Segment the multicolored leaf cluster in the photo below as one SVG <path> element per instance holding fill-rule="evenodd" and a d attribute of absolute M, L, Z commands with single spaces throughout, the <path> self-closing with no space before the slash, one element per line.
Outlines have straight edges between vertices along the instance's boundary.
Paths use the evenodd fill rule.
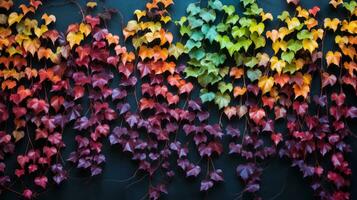
<path fill-rule="evenodd" d="M 45 2 L 34 0 L 18 5 L 11 0 L 0 0 L 0 192 L 12 191 L 26 199 L 35 198 L 52 183 L 59 184 L 71 177 L 66 162 L 95 176 L 102 173 L 106 157 L 103 152 L 105 141 L 118 148 L 137 164 L 137 172 L 142 172 L 149 182 L 146 198 L 157 199 L 168 192 L 169 182 L 176 176 L 194 177 L 200 180 L 200 191 L 210 191 L 215 185 L 224 181 L 224 175 L 230 174 L 214 166 L 216 159 L 225 154 L 240 161 L 235 170 L 244 187 L 237 199 L 248 193 L 255 199 L 260 199 L 261 179 L 266 164 L 271 158 L 278 157 L 289 161 L 307 179 L 317 199 L 349 200 L 352 170 L 347 155 L 351 150 L 348 140 L 354 133 L 348 126 L 357 119 L 357 106 L 354 100 L 357 94 L 356 61 L 357 5 L 356 1 L 330 0 L 330 8 L 339 9 L 348 14 L 348 18 L 327 18 L 319 20 L 319 7 L 303 8 L 298 0 L 287 0 L 295 9 L 295 14 L 284 11 L 274 19 L 272 14 L 264 11 L 255 0 L 242 0 L 234 5 L 226 5 L 219 0 L 209 0 L 205 7 L 200 3 L 190 3 L 187 8 L 187 15 L 175 22 L 182 37 L 179 43 L 167 27 L 172 21 L 169 10 L 174 4 L 173 0 L 152 0 L 147 3 L 144 10 L 134 10 L 135 19 L 128 21 L 122 31 L 123 39 L 108 30 L 107 23 L 117 11 L 105 8 L 102 12 L 91 12 L 100 4 L 95 1 L 87 1 L 84 10 L 76 0 L 68 1 L 78 7 L 82 16 L 82 22 L 70 24 L 64 34 L 54 28 L 57 17 L 48 13 L 41 14 L 39 9 Z M 75 130 L 76 149 L 65 159 L 60 152 L 67 146 L 63 136 L 68 129 Z M 330 36 L 334 39 L 335 49 L 327 49 L 324 45 Z M 13 157 L 16 161 L 16 169 L 7 166 L 7 159 Z M 13 182 L 21 182 L 20 191 L 13 189 Z M 220 114 L 219 120 L 214 120 L 214 114 L 218 110 Z M 20 150 L 21 143 L 25 143 L 26 150 Z M 274 21 L 278 26 L 268 29 Z"/>

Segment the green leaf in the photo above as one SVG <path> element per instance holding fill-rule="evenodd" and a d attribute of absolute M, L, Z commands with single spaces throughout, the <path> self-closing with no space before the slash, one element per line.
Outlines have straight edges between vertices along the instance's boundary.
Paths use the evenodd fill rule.
<path fill-rule="evenodd" d="M 229 25 L 225 23 L 219 23 L 217 26 L 217 31 L 222 33 L 227 31 L 229 27 Z"/>
<path fill-rule="evenodd" d="M 355 8 L 357 5 L 356 1 L 352 0 L 354 1 L 350 1 L 348 4 L 348 2 L 344 2 L 343 4 L 343 8 L 344 7 L 351 13 L 353 13 L 355 9 Z"/>
<path fill-rule="evenodd" d="M 202 101 L 202 103 L 209 102 L 215 99 L 215 94 L 212 92 L 208 92 L 207 89 L 201 89 L 200 94 L 200 98 Z"/>
<path fill-rule="evenodd" d="M 258 64 L 259 62 L 257 58 L 255 57 L 246 57 L 245 64 L 244 62 L 245 66 L 246 66 L 250 68 L 252 68 Z"/>
<path fill-rule="evenodd" d="M 209 10 L 206 8 L 202 9 L 201 8 L 200 14 L 199 14 L 202 19 L 207 22 L 214 21 L 216 18 L 216 14 L 214 10 Z"/>
<path fill-rule="evenodd" d="M 199 48 L 200 46 L 201 48 L 201 42 L 197 42 L 190 39 L 186 42 L 185 47 L 186 47 L 188 52 L 195 47 Z"/>
<path fill-rule="evenodd" d="M 241 0 L 241 2 L 242 2 L 244 7 L 247 7 L 247 5 L 255 3 L 255 0 Z"/>
<path fill-rule="evenodd" d="M 243 27 L 233 26 L 232 31 L 232 36 L 235 38 L 239 38 L 244 36 L 248 36 L 249 34 L 248 28 L 247 27 Z"/>
<path fill-rule="evenodd" d="M 228 5 L 224 5 L 223 8 L 224 12 L 229 16 L 233 14 L 234 12 L 235 14 L 235 7 L 232 5 L 226 6 Z"/>
<path fill-rule="evenodd" d="M 201 29 L 202 33 L 204 34 L 206 39 L 208 39 L 211 43 L 215 40 L 216 40 L 218 33 L 216 31 L 216 27 L 214 26 L 209 27 L 209 25 L 205 24 L 204 24 Z"/>
<path fill-rule="evenodd" d="M 200 31 L 194 31 L 191 35 L 190 39 L 194 40 L 195 41 L 200 41 L 204 38 L 204 34 Z"/>
<path fill-rule="evenodd" d="M 237 15 L 229 15 L 226 20 L 226 23 L 229 24 L 236 24 L 239 19 L 239 16 Z"/>
<path fill-rule="evenodd" d="M 291 63 L 291 62 L 294 58 L 295 55 L 294 52 L 290 51 L 290 52 L 285 51 L 287 52 L 283 52 L 281 55 L 281 58 L 286 61 L 286 62 Z"/>
<path fill-rule="evenodd" d="M 264 23 L 261 22 L 257 24 L 258 23 L 254 22 L 250 25 L 249 30 L 252 34 L 253 33 L 255 32 L 259 34 L 260 36 L 264 31 L 265 27 Z"/>
<path fill-rule="evenodd" d="M 169 51 L 169 55 L 174 56 L 177 60 L 179 56 L 183 53 L 184 53 L 185 48 L 183 44 L 179 42 L 175 44 L 171 44 L 168 50 Z"/>
<path fill-rule="evenodd" d="M 262 8 L 258 8 L 260 7 L 255 3 L 249 6 L 251 7 L 245 9 L 247 10 L 242 14 L 256 16 L 260 14 L 260 13 L 264 11 L 263 10 Z"/>
<path fill-rule="evenodd" d="M 301 31 L 297 33 L 297 37 L 299 40 L 308 39 L 313 39 L 313 37 L 312 33 L 305 29 L 301 30 Z"/>
<path fill-rule="evenodd" d="M 191 27 L 191 29 L 192 29 L 202 26 L 204 22 L 203 21 L 203 20 L 190 16 L 188 18 L 189 23 Z"/>
<path fill-rule="evenodd" d="M 192 4 L 189 4 L 186 11 L 188 11 L 186 12 L 191 14 L 189 15 L 195 15 L 199 13 L 200 11 L 200 7 L 196 6 L 196 4 L 194 3 L 190 3 Z"/>
<path fill-rule="evenodd" d="M 295 40 L 291 39 L 288 41 L 288 45 L 287 43 L 288 47 L 287 48 L 292 51 L 296 53 L 298 51 L 301 49 L 302 49 L 303 45 L 302 47 L 302 42 L 298 40 Z"/>
<path fill-rule="evenodd" d="M 297 69 L 296 70 L 296 65 L 294 64 L 286 64 L 286 65 L 283 69 L 283 73 L 291 72 L 290 73 L 290 74 L 294 74 L 295 73 Z"/>
<path fill-rule="evenodd" d="M 229 105 L 231 99 L 229 94 L 223 94 L 219 92 L 217 92 L 214 101 L 215 99 L 215 103 L 218 105 L 219 109 L 223 108 Z"/>
<path fill-rule="evenodd" d="M 254 70 L 248 70 L 247 72 L 247 76 L 249 80 L 253 82 L 253 81 L 257 80 L 262 76 L 262 72 L 258 69 Z"/>
<path fill-rule="evenodd" d="M 243 26 L 241 27 L 248 27 L 248 29 L 253 22 L 253 20 L 249 18 L 243 17 L 239 20 L 239 24 Z"/>
<path fill-rule="evenodd" d="M 244 61 L 244 57 L 245 58 L 243 54 L 238 52 L 237 51 L 234 55 L 234 58 L 237 66 L 239 66 L 243 65 Z"/>
<path fill-rule="evenodd" d="M 232 92 L 233 88 L 233 85 L 230 83 L 226 83 L 222 81 L 220 83 L 219 81 L 218 88 L 219 90 L 222 94 L 226 91 Z"/>
<path fill-rule="evenodd" d="M 249 39 L 245 37 L 240 37 L 242 38 L 239 38 L 237 42 L 240 46 L 244 47 L 244 50 L 247 51 L 248 51 L 249 48 L 252 43 L 253 42 Z"/>
<path fill-rule="evenodd" d="M 199 49 L 194 49 L 189 52 L 189 53 L 190 58 L 197 59 L 195 60 L 200 60 L 205 57 L 205 52 L 203 48 L 197 48 Z"/>
<path fill-rule="evenodd" d="M 233 44 L 230 40 L 230 38 L 226 35 L 219 35 L 217 36 L 217 40 L 220 44 L 220 47 L 221 49 L 226 48 L 228 49 L 232 47 L 233 45 Z"/>
<path fill-rule="evenodd" d="M 221 11 L 223 6 L 222 2 L 218 0 L 211 1 L 211 0 L 208 2 L 208 5 L 213 9 Z"/>
<path fill-rule="evenodd" d="M 254 44 L 255 45 L 255 49 L 257 49 L 261 47 L 264 47 L 266 45 L 266 41 L 265 37 L 261 35 L 259 37 L 257 33 L 253 33 L 255 34 L 251 34 L 250 37 Z"/>
<path fill-rule="evenodd" d="M 186 78 L 190 77 L 194 77 L 196 78 L 200 75 L 201 75 L 198 71 L 198 69 L 193 67 L 188 66 L 188 67 L 185 68 L 184 73 L 185 71 L 185 76 Z"/>
<path fill-rule="evenodd" d="M 282 21 L 284 21 L 287 17 L 291 17 L 290 16 L 289 12 L 285 11 L 283 11 L 282 14 L 277 17 L 279 19 Z"/>
<path fill-rule="evenodd" d="M 189 36 L 191 36 L 192 33 L 190 28 L 188 27 L 190 26 L 181 26 L 180 28 L 180 32 L 181 36 L 184 36 L 186 34 Z"/>
<path fill-rule="evenodd" d="M 175 24 L 178 25 L 183 26 L 186 21 L 187 21 L 187 17 L 186 16 L 182 16 L 179 21 L 176 21 Z"/>

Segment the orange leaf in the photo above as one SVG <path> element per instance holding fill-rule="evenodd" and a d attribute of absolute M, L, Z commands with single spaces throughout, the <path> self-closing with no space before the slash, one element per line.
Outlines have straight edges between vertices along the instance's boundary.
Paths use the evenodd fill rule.
<path fill-rule="evenodd" d="M 33 57 L 34 55 L 38 50 L 41 44 L 39 40 L 39 39 L 36 38 L 32 40 L 30 39 L 28 39 L 23 42 L 23 46 L 26 52 L 28 52 L 32 54 Z"/>
<path fill-rule="evenodd" d="M 30 12 L 34 13 L 35 11 L 34 7 L 29 6 L 28 8 L 26 5 L 22 4 L 18 7 L 21 8 L 22 11 L 25 16 L 28 12 Z"/>
<path fill-rule="evenodd" d="M 4 9 L 9 10 L 13 5 L 13 1 L 11 0 L 1 0 L 0 3 L 0 7 L 2 8 L 6 8 Z"/>
<path fill-rule="evenodd" d="M 224 112 L 228 118 L 228 119 L 232 119 L 230 118 L 237 115 L 237 108 L 233 106 L 231 107 L 225 107 Z"/>
<path fill-rule="evenodd" d="M 246 87 L 243 87 L 243 88 L 239 86 L 235 87 L 234 88 L 233 93 L 234 97 L 241 96 L 245 94 L 247 90 Z"/>
<path fill-rule="evenodd" d="M 278 75 L 280 74 L 275 74 L 274 77 L 274 81 L 279 85 L 281 86 L 279 87 L 282 87 L 287 83 L 289 82 L 290 78 L 287 74 L 282 74 Z"/>
<path fill-rule="evenodd" d="M 12 89 L 17 85 L 16 81 L 10 80 L 6 80 L 2 82 L 2 90 L 3 90 L 7 89 L 5 88 Z"/>
<path fill-rule="evenodd" d="M 53 15 L 49 15 L 46 13 L 42 15 L 41 20 L 42 18 L 45 22 L 45 25 L 48 25 L 52 23 L 52 22 L 56 22 L 56 17 Z"/>
<path fill-rule="evenodd" d="M 233 67 L 232 67 L 230 71 L 230 76 L 236 78 L 234 79 L 238 79 L 242 77 L 243 74 L 244 76 L 244 70 L 243 68 Z"/>

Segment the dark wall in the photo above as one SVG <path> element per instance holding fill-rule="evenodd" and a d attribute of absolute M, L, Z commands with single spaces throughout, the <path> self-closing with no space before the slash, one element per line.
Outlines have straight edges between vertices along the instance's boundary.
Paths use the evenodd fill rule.
<path fill-rule="evenodd" d="M 103 174 L 95 177 L 91 177 L 87 174 L 79 171 L 74 167 L 70 171 L 70 179 L 60 186 L 50 186 L 48 190 L 39 197 L 40 200 L 70 200 L 74 199 L 79 200 L 111 200 L 118 199 L 123 200 L 127 199 L 139 200 L 146 194 L 147 190 L 148 180 L 140 174 L 127 181 L 122 181 L 132 176 L 137 169 L 135 163 L 129 160 L 127 156 L 119 152 L 118 147 L 111 147 L 106 140 L 105 145 L 104 153 L 107 157 L 107 161 L 105 165 Z M 297 168 L 291 168 L 290 163 L 286 160 L 275 158 L 266 163 L 262 181 L 262 188 L 260 191 L 263 199 L 300 200 L 305 200 L 312 199 L 312 191 L 309 187 L 307 180 L 304 180 L 302 175 Z M 224 153 L 216 162 L 216 168 L 221 168 L 224 172 L 225 181 L 207 193 L 203 193 L 199 192 L 200 181 L 192 179 L 185 179 L 183 174 L 176 176 L 168 187 L 169 193 L 162 199 L 222 199 L 234 199 L 242 189 L 240 182 L 235 173 L 235 168 L 239 164 L 240 160 Z M 45 0 L 44 6 L 40 10 L 47 13 L 54 14 L 57 18 L 56 27 L 60 30 L 65 31 L 68 24 L 81 21 L 81 16 L 77 7 L 73 4 L 57 5 L 63 1 Z M 122 21 L 126 24 L 128 20 L 132 19 L 134 10 L 144 8 L 146 0 L 105 0 L 104 3 L 108 8 L 116 8 L 123 14 L 122 20 L 118 14 L 113 18 L 109 26 L 110 31 L 121 35 Z M 310 8 L 316 5 L 321 8 L 318 19 L 321 21 L 326 17 L 343 17 L 345 13 L 333 11 L 326 0 L 300 0 L 303 7 Z M 259 5 L 263 7 L 266 12 L 271 12 L 275 18 L 284 10 L 288 10 L 292 11 L 294 7 L 287 5 L 286 0 L 258 0 Z M 174 20 L 179 19 L 185 12 L 187 5 L 195 1 L 189 0 L 175 0 L 175 5 L 171 7 L 171 13 Z M 64 133 L 64 139 L 67 145 L 63 153 L 63 157 L 67 157 L 69 153 L 75 149 L 75 145 L 74 141 L 75 131 L 68 128 Z M 352 189 L 351 187 L 352 199 L 357 199 L 357 186 L 355 180 L 357 180 L 357 175 L 353 174 Z M 357 154 L 350 154 L 349 157 L 352 165 L 351 169 L 357 169 Z M 8 200 L 21 198 L 12 193 L 6 192 L 0 199 Z M 329 36 L 325 42 L 325 48 L 333 48 L 333 39 Z M 357 142 L 355 138 L 351 137 L 349 142 L 357 153 Z M 173 23 L 170 24 L 170 30 L 175 33 L 175 39 L 178 40 L 179 36 Z M 223 2 L 238 5 L 239 0 L 223 0 Z M 15 166 L 15 156 L 12 156 L 9 161 L 10 165 Z M 26 142 L 24 141 L 19 144 L 24 152 Z M 315 85 L 312 91 L 318 92 L 319 85 Z M 217 120 L 217 111 L 213 110 L 212 113 L 216 113 L 212 120 Z M 276 27 L 276 20 L 267 28 Z M 354 130 L 357 130 L 355 123 L 350 125 Z M 202 0 L 202 4 L 206 4 L 206 0 Z M 355 98 L 350 101 L 357 102 Z M 84 5 L 85 0 L 82 0 L 82 5 Z"/>

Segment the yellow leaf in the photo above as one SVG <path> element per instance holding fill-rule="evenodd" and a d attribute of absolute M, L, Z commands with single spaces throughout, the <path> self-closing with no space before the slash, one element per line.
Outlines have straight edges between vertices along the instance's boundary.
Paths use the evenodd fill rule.
<path fill-rule="evenodd" d="M 332 20 L 329 18 L 325 18 L 324 21 L 324 28 L 329 28 L 333 30 L 334 31 L 336 31 L 338 27 L 339 23 L 340 25 L 340 20 L 336 18 L 332 19 Z"/>
<path fill-rule="evenodd" d="M 89 8 L 95 8 L 97 6 L 97 2 L 90 1 L 85 5 Z"/>
<path fill-rule="evenodd" d="M 293 30 L 289 30 L 289 29 L 285 27 L 281 27 L 281 29 L 280 27 L 278 32 L 280 33 L 278 35 L 281 40 L 283 40 L 285 36 L 293 32 Z"/>
<path fill-rule="evenodd" d="M 341 31 L 347 31 L 352 34 L 356 34 L 357 32 L 357 21 L 355 20 L 348 22 L 347 20 L 343 20 L 342 24 Z"/>
<path fill-rule="evenodd" d="M 33 57 L 35 53 L 36 53 L 39 48 L 41 44 L 39 39 L 36 38 L 32 40 L 30 39 L 24 40 L 23 45 L 23 46 L 26 51 L 31 53 Z"/>
<path fill-rule="evenodd" d="M 146 16 L 146 11 L 144 10 L 135 10 L 134 13 L 136 16 L 138 21 L 140 21 L 141 18 L 145 16 Z"/>
<path fill-rule="evenodd" d="M 19 23 L 22 19 L 24 15 L 22 14 L 19 15 L 18 13 L 14 12 L 13 12 L 9 15 L 8 20 L 8 22 L 9 26 L 10 26 L 15 23 Z"/>
<path fill-rule="evenodd" d="M 273 56 L 270 60 L 271 63 L 270 68 L 273 70 L 277 71 L 279 75 L 280 73 L 281 75 L 281 73 L 283 69 L 286 65 L 286 62 L 284 60 L 280 60 L 275 56 Z"/>
<path fill-rule="evenodd" d="M 339 66 L 340 64 L 340 60 L 342 56 L 341 52 L 335 51 L 337 52 L 328 51 L 326 55 L 326 61 L 328 65 L 328 66 L 332 64 Z"/>
<path fill-rule="evenodd" d="M 311 74 L 307 74 L 309 73 L 303 75 L 303 83 L 307 85 L 310 85 L 312 79 Z"/>
<path fill-rule="evenodd" d="M 288 46 L 287 42 L 283 40 L 279 41 L 278 41 L 272 44 L 272 47 L 276 55 L 278 53 L 281 48 L 282 51 L 286 51 Z"/>
<path fill-rule="evenodd" d="M 134 35 L 140 28 L 140 27 L 136 21 L 135 20 L 131 20 L 126 24 L 128 25 L 124 28 L 123 33 L 123 34 L 126 40 L 129 37 Z"/>
<path fill-rule="evenodd" d="M 335 8 L 337 8 L 338 5 L 343 4 L 343 0 L 330 0 L 329 4 L 330 4 Z"/>
<path fill-rule="evenodd" d="M 318 43 L 314 40 L 308 39 L 304 39 L 302 43 L 303 45 L 304 50 L 308 50 L 311 54 L 318 46 Z"/>
<path fill-rule="evenodd" d="M 36 27 L 34 30 L 35 35 L 39 38 L 40 37 L 46 32 L 48 31 L 48 27 L 45 25 L 41 25 L 41 27 L 40 28 Z"/>
<path fill-rule="evenodd" d="M 92 30 L 90 25 L 89 24 L 81 23 L 79 27 L 79 31 L 85 35 L 86 36 L 87 36 L 91 33 L 91 29 Z"/>
<path fill-rule="evenodd" d="M 262 22 L 263 22 L 268 19 L 272 21 L 273 19 L 273 17 L 271 13 L 267 13 L 261 12 L 260 15 L 262 18 Z"/>
<path fill-rule="evenodd" d="M 296 9 L 298 12 L 298 17 L 302 17 L 306 19 L 310 18 L 309 17 L 309 12 L 305 9 L 304 9 L 300 6 L 299 5 Z"/>
<path fill-rule="evenodd" d="M 293 19 L 287 18 L 285 20 L 286 24 L 287 23 L 289 31 L 290 30 L 294 29 L 299 26 L 300 26 L 300 22 L 298 18 L 296 17 L 291 18 Z"/>
<path fill-rule="evenodd" d="M 338 35 L 335 37 L 335 43 L 338 44 L 348 44 L 349 42 L 349 40 L 347 36 L 340 37 L 342 36 Z"/>
<path fill-rule="evenodd" d="M 268 92 L 270 92 L 271 89 L 274 85 L 274 79 L 273 77 L 263 76 L 259 79 L 258 83 L 258 87 L 262 90 L 262 95 L 263 95 Z"/>
<path fill-rule="evenodd" d="M 44 15 L 43 13 L 41 20 L 42 18 L 45 22 L 45 25 L 48 25 L 52 23 L 52 22 L 56 22 L 56 17 L 53 15 L 48 15 L 46 12 Z"/>
<path fill-rule="evenodd" d="M 80 43 L 84 38 L 84 37 L 83 33 L 79 32 L 69 32 L 66 38 L 69 43 L 71 48 L 74 48 L 72 47 L 76 44 L 79 45 Z"/>
<path fill-rule="evenodd" d="M 161 16 L 160 22 L 161 21 L 165 23 L 165 24 L 169 22 L 170 20 L 171 22 L 171 17 L 169 16 Z"/>
<path fill-rule="evenodd" d="M 311 32 L 313 36 L 313 40 L 322 39 L 323 39 L 324 31 L 323 29 L 316 29 L 318 30 L 314 29 L 311 31 Z"/>

